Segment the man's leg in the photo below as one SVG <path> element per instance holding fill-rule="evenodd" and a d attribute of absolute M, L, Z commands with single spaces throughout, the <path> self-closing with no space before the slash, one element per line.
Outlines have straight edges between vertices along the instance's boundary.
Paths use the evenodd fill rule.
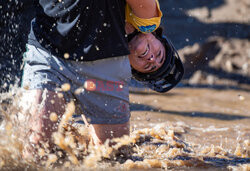
<path fill-rule="evenodd" d="M 130 133 L 130 121 L 127 122 L 122 124 L 90 124 L 88 123 L 86 118 L 83 116 L 84 117 L 83 119 L 85 123 L 89 129 L 89 132 L 91 136 L 94 143 L 95 144 L 101 144 L 106 143 L 104 142 L 108 139 L 116 138 L 119 138 L 125 135 L 129 135 Z"/>
<path fill-rule="evenodd" d="M 41 147 L 42 142 L 48 142 L 50 150 L 54 145 L 52 135 L 58 128 L 58 124 L 65 110 L 66 99 L 76 98 L 76 102 L 81 104 L 82 109 L 86 107 L 83 112 L 91 121 L 93 125 L 89 125 L 90 134 L 96 144 L 102 143 L 109 138 L 120 137 L 125 134 L 129 134 L 129 122 L 128 91 L 128 87 L 126 83 L 123 87 L 124 91 L 115 89 L 116 92 L 109 91 L 105 91 L 101 93 L 96 91 L 91 93 L 91 92 L 84 91 L 79 94 L 74 92 L 84 84 L 87 79 L 96 78 L 100 78 L 100 80 L 116 80 L 120 82 L 127 82 L 126 79 L 131 77 L 130 66 L 127 57 L 121 57 L 115 60 L 111 59 L 92 62 L 86 62 L 82 63 L 64 60 L 56 57 L 40 49 L 38 49 L 33 46 L 28 46 L 29 51 L 26 54 L 22 88 L 39 89 L 45 89 L 43 90 L 28 90 L 23 94 L 22 105 L 26 100 L 28 103 L 29 115 L 29 122 L 25 126 L 31 131 L 28 135 L 28 139 L 30 142 L 29 146 L 35 145 L 36 146 Z M 63 84 L 71 82 L 70 90 L 64 93 L 65 97 L 61 98 L 53 90 L 60 88 Z M 58 121 L 54 122 L 50 117 L 51 113 L 56 113 L 58 116 Z M 107 69 L 112 68 L 121 72 L 117 72 L 113 75 L 111 70 L 105 72 Z M 46 91 L 45 88 L 51 90 L 53 91 Z M 123 70 L 120 66 L 123 66 Z"/>
<path fill-rule="evenodd" d="M 31 152 L 36 153 L 38 148 L 46 146 L 50 151 L 54 146 L 52 136 L 53 132 L 57 131 L 60 120 L 65 110 L 65 106 L 66 104 L 64 98 L 58 96 L 58 94 L 52 91 L 44 90 L 28 90 L 23 93 L 21 104 L 21 108 L 23 108 L 23 112 L 21 118 L 25 118 L 25 120 L 19 120 L 22 126 L 26 129 L 28 133 L 27 138 L 28 142 L 25 153 L 29 155 Z M 51 113 L 52 115 L 56 114 L 58 117 L 58 121 L 55 116 L 51 118 Z"/>
<path fill-rule="evenodd" d="M 24 155 L 30 155 L 30 153 L 35 153 L 30 156 L 37 156 L 37 149 L 43 147 L 41 148 L 47 147 L 50 151 L 54 146 L 54 142 L 52 136 L 52 134 L 58 130 L 58 125 L 64 112 L 65 112 L 65 107 L 66 103 L 64 98 L 58 96 L 58 94 L 52 91 L 42 90 L 29 90 L 24 93 L 22 98 L 24 106 L 24 109 L 29 106 L 28 112 L 23 114 L 29 119 L 27 119 L 28 123 L 23 122 L 25 129 L 28 129 L 29 134 L 27 138 L 29 142 L 26 148 Z M 129 122 L 122 124 L 89 124 L 89 133 L 95 144 L 100 144 L 104 143 L 108 139 L 120 137 L 124 135 L 129 135 L 129 126 L 130 128 Z M 56 113 L 58 117 L 57 121 L 51 119 L 51 114 L 53 114 Z"/>
<path fill-rule="evenodd" d="M 121 137 L 125 135 L 129 135 L 130 131 L 130 124 L 131 123 L 127 122 L 123 124 L 96 124 L 90 125 L 90 129 L 92 136 L 93 139 L 95 144 L 98 143 L 103 143 L 108 139 L 117 138 Z M 97 137 L 98 139 L 95 138 Z"/>
<path fill-rule="evenodd" d="M 111 59 L 100 60 L 93 62 L 88 62 L 80 63 L 72 62 L 72 65 L 76 68 L 80 68 L 79 71 L 75 71 L 85 80 L 84 85 L 85 89 L 83 93 L 77 94 L 75 97 L 81 106 L 82 112 L 83 121 L 88 127 L 93 139 L 95 144 L 103 143 L 108 139 L 116 138 L 125 135 L 129 135 L 130 129 L 130 125 L 129 120 L 130 116 L 129 101 L 129 88 L 128 84 L 130 80 L 131 74 L 131 70 L 129 61 L 127 57 L 123 56 L 115 59 L 111 58 Z M 95 88 L 95 90 L 89 90 L 87 83 L 91 81 Z M 84 83 L 78 83 L 80 85 Z"/>

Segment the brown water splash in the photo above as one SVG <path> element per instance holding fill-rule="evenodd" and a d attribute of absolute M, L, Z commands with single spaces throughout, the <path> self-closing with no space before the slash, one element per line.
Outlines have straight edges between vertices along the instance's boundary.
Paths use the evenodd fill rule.
<path fill-rule="evenodd" d="M 111 140 L 102 145 L 93 145 L 90 140 L 87 130 L 83 125 L 80 126 L 72 123 L 71 117 L 75 109 L 74 103 L 70 102 L 65 113 L 60 122 L 58 132 L 54 133 L 54 141 L 57 146 L 53 152 L 49 151 L 45 148 L 39 148 L 38 153 L 41 157 L 47 159 L 38 165 L 33 161 L 27 160 L 22 157 L 23 148 L 27 140 L 21 135 L 25 134 L 25 130 L 21 130 L 18 123 L 15 119 L 20 111 L 18 107 L 20 95 L 22 93 L 9 93 L 1 96 L 1 102 L 0 109 L 3 120 L 1 124 L 0 140 L 0 168 L 4 170 L 11 169 L 23 169 L 46 170 L 50 169 L 57 170 L 76 170 L 91 169 L 114 170 L 121 169 L 125 170 L 144 169 L 172 169 L 176 170 L 197 169 L 208 169 L 212 170 L 221 169 L 235 170 L 239 169 L 244 170 L 249 170 L 250 157 L 250 148 L 248 136 L 242 135 L 242 137 L 238 137 L 238 143 L 232 145 L 234 150 L 230 150 L 222 145 L 206 145 L 186 138 L 187 132 L 190 138 L 191 136 L 190 132 L 201 135 L 223 131 L 232 131 L 232 128 L 202 127 L 195 126 L 188 123 L 171 121 L 154 123 L 154 121 L 145 128 L 140 127 L 131 129 L 131 135 Z M 248 134 L 247 129 L 244 134 Z M 110 143 L 115 145 L 110 146 Z"/>

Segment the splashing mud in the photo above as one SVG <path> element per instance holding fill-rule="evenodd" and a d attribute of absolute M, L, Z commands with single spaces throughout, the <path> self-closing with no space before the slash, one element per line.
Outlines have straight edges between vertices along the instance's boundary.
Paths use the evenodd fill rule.
<path fill-rule="evenodd" d="M 46 145 L 38 149 L 38 154 L 42 159 L 41 164 L 37 164 L 32 160 L 24 159 L 22 155 L 26 141 L 25 135 L 25 128 L 21 129 L 16 119 L 20 110 L 18 107 L 21 93 L 15 90 L 1 95 L 1 103 L 0 110 L 2 118 L 0 130 L 0 169 L 6 170 L 21 169 L 48 170 L 46 169 L 61 170 L 66 170 L 70 169 L 74 170 L 91 169 L 113 170 L 122 169 L 126 170 L 143 169 L 160 169 L 189 170 L 187 169 L 198 170 L 202 169 L 215 170 L 225 169 L 232 170 L 250 170 L 250 146 L 249 107 L 250 97 L 248 93 L 244 92 L 230 90 L 220 91 L 205 89 L 177 89 L 170 93 L 162 95 L 148 92 L 146 97 L 144 93 L 133 92 L 131 96 L 131 108 L 132 114 L 131 125 L 131 134 L 132 135 L 106 142 L 105 144 L 97 146 L 92 145 L 88 134 L 84 126 L 74 125 L 70 124 L 71 117 L 74 112 L 74 105 L 72 102 L 68 104 L 66 112 L 60 122 L 58 131 L 54 135 L 54 141 L 57 146 L 55 151 L 50 152 L 46 149 Z M 57 120 L 54 113 L 51 120 Z M 243 98 L 239 98 L 239 93 Z"/>

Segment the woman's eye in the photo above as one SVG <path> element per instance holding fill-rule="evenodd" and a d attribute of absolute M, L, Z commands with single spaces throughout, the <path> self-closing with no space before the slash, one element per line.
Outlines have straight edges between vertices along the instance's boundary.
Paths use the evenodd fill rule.
<path fill-rule="evenodd" d="M 161 54 L 161 51 L 159 51 L 157 55 L 158 58 Z"/>
<path fill-rule="evenodd" d="M 147 45 L 147 47 L 144 53 L 137 57 L 141 58 L 147 55 L 149 50 L 149 45 Z"/>

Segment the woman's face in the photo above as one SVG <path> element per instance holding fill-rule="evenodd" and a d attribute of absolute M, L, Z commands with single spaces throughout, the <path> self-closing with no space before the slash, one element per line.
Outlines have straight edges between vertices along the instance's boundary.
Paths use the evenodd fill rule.
<path fill-rule="evenodd" d="M 141 33 L 137 35 L 129 42 L 129 49 L 131 54 L 129 56 L 130 63 L 133 68 L 138 71 L 143 73 L 147 73 L 155 71 L 161 67 L 164 62 L 166 51 L 165 53 L 165 48 L 161 42 L 152 34 L 151 33 L 147 34 L 143 34 Z"/>

